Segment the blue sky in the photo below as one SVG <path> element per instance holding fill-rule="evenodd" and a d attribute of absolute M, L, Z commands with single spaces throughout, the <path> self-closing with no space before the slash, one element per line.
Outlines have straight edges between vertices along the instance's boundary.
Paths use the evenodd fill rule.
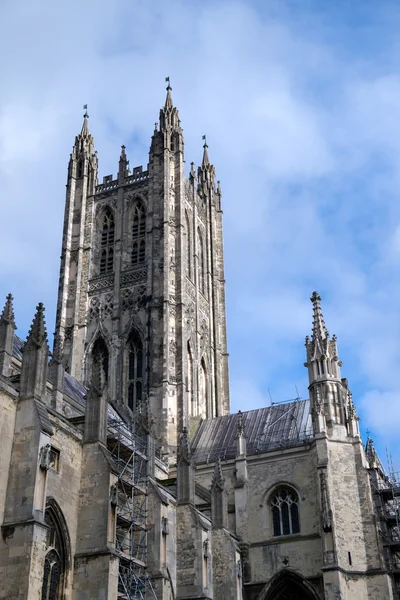
<path fill-rule="evenodd" d="M 400 45 L 398 40 L 400 5 L 396 1 L 242 0 L 173 0 L 154 2 L 132 0 L 55 3 L 18 0 L 0 7 L 0 20 L 8 25 L 0 40 L 0 177 L 2 234 L 0 238 L 0 297 L 13 292 L 19 335 L 26 336 L 37 301 L 45 302 L 49 332 L 53 333 L 68 156 L 81 125 L 82 105 L 88 102 L 91 128 L 99 155 L 100 176 L 116 172 L 121 144 L 126 144 L 131 166 L 146 164 L 151 134 L 165 96 L 164 79 L 169 74 L 184 130 L 186 163 L 201 161 L 203 133 L 207 133 L 210 157 L 221 181 L 223 198 L 232 410 L 258 407 L 276 401 L 307 395 L 304 340 L 312 326 L 310 295 L 315 288 L 321 295 L 328 330 L 337 334 L 343 376 L 348 378 L 364 431 L 368 427 L 384 459 L 387 445 L 399 470 L 400 385 L 398 376 L 400 360 Z"/>

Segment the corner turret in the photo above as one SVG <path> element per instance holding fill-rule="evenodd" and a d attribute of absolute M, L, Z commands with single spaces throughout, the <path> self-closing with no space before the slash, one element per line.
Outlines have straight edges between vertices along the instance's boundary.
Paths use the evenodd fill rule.
<path fill-rule="evenodd" d="M 341 379 L 340 368 L 342 364 L 338 357 L 337 339 L 334 334 L 331 338 L 326 327 L 321 308 L 321 297 L 314 291 L 310 299 L 313 305 L 313 323 L 311 339 L 307 336 L 305 342 L 307 357 L 305 365 L 308 369 L 311 410 L 315 433 L 327 433 L 331 436 L 336 426 L 345 426 L 348 435 L 354 436 L 359 435 L 358 421 L 354 404 L 345 379 Z"/>
<path fill-rule="evenodd" d="M 11 366 L 13 350 L 14 330 L 15 332 L 16 327 L 13 308 L 13 298 L 11 294 L 8 294 L 4 308 L 0 317 L 0 376 L 9 377 L 11 373 Z"/>
<path fill-rule="evenodd" d="M 41 400 L 45 394 L 46 388 L 48 359 L 49 351 L 44 316 L 44 307 L 42 303 L 39 303 L 25 344 L 23 348 L 23 356 L 21 368 L 20 387 L 20 398 L 35 398 Z"/>

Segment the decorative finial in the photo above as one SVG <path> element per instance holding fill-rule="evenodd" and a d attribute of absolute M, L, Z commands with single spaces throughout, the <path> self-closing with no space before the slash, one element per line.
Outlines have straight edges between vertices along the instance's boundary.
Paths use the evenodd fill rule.
<path fill-rule="evenodd" d="M 204 141 L 203 147 L 204 149 L 203 155 L 202 166 L 206 166 L 210 165 L 210 163 L 208 153 L 208 148 L 206 135 L 203 135 L 202 138 Z"/>
<path fill-rule="evenodd" d="M 83 124 L 82 126 L 81 135 L 89 135 L 88 120 L 89 116 L 87 110 L 87 105 L 86 103 L 83 107 L 84 111 L 85 111 L 83 116 L 84 118 Z"/>
<path fill-rule="evenodd" d="M 223 476 L 222 469 L 221 460 L 219 457 L 218 460 L 215 466 L 211 487 L 212 490 L 216 489 L 216 488 L 220 490 L 224 490 L 225 479 Z"/>
<path fill-rule="evenodd" d="M 242 437 L 244 433 L 243 414 L 239 409 L 237 419 L 237 437 Z"/>
<path fill-rule="evenodd" d="M 315 342 L 317 339 L 324 340 L 330 337 L 324 321 L 322 313 L 321 304 L 321 297 L 315 290 L 310 299 L 313 305 L 313 323 L 312 340 Z"/>
<path fill-rule="evenodd" d="M 36 308 L 36 312 L 30 329 L 28 335 L 26 342 L 24 346 L 24 350 L 29 347 L 35 345 L 33 346 L 40 347 L 45 341 L 47 344 L 47 337 L 46 326 L 44 316 L 44 305 L 40 302 Z"/>
<path fill-rule="evenodd" d="M 184 461 L 190 464 L 191 460 L 191 451 L 188 431 L 186 427 L 183 428 L 181 439 L 178 450 L 178 462 Z"/>
<path fill-rule="evenodd" d="M 171 78 L 167 77 L 165 79 L 168 84 L 166 90 L 167 88 L 167 94 L 165 104 L 165 109 L 172 109 L 173 107 L 172 95 L 171 94 L 172 89 L 170 83 L 170 79 Z"/>
<path fill-rule="evenodd" d="M 5 323 L 13 325 L 16 330 L 14 313 L 13 308 L 13 297 L 11 293 L 9 293 L 6 298 L 6 302 L 3 309 L 2 313 L 0 317 L 0 322 L 5 322 Z"/>

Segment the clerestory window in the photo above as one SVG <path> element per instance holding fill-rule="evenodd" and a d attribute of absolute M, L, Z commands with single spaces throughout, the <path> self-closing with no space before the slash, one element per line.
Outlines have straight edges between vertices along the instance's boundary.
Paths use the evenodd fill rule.
<path fill-rule="evenodd" d="M 114 257 L 114 247 L 115 229 L 114 216 L 109 208 L 104 214 L 102 224 L 100 246 L 100 274 L 102 275 L 113 271 Z"/>
<path fill-rule="evenodd" d="M 131 259 L 132 265 L 140 264 L 145 262 L 145 244 L 146 222 L 146 217 L 145 210 L 141 202 L 136 202 L 133 210 L 132 233 L 132 246 Z"/>
<path fill-rule="evenodd" d="M 128 388 L 128 405 L 131 410 L 134 410 L 139 407 L 142 400 L 143 386 L 143 348 L 141 340 L 136 334 L 132 334 L 128 346 L 128 376 L 127 380 Z"/>
<path fill-rule="evenodd" d="M 273 530 L 273 535 L 278 536 L 296 534 L 300 532 L 298 500 L 298 494 L 291 489 L 281 487 L 273 495 L 270 502 L 272 514 Z"/>

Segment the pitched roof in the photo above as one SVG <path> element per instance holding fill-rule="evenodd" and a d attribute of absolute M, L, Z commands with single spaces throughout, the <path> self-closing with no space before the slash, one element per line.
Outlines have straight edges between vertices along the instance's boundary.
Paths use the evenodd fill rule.
<path fill-rule="evenodd" d="M 244 432 L 247 442 L 247 456 L 287 447 L 301 445 L 313 437 L 309 404 L 309 400 L 300 400 L 249 411 L 242 413 Z M 213 462 L 219 458 L 223 460 L 236 457 L 237 413 L 220 417 L 201 421 L 192 442 L 192 452 L 196 463 Z"/>

